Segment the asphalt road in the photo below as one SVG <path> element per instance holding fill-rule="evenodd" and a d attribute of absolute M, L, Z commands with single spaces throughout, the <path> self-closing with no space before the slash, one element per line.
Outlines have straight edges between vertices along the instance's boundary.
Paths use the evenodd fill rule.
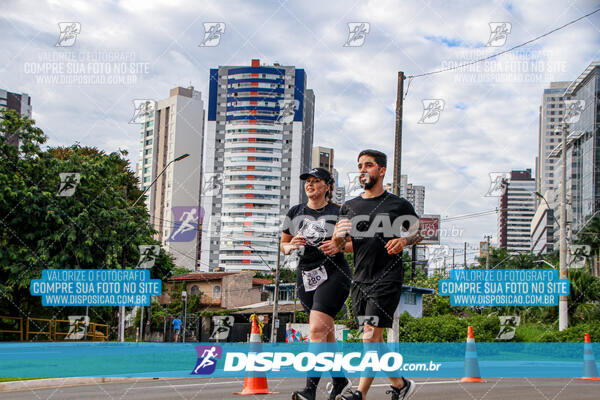
<path fill-rule="evenodd" d="M 186 400 L 211 399 L 226 400 L 247 398 L 254 399 L 259 398 L 278 400 L 291 398 L 291 392 L 302 387 L 305 380 L 298 378 L 279 378 L 269 379 L 269 389 L 277 394 L 241 397 L 233 394 L 243 388 L 243 378 L 182 378 L 151 381 L 89 385 L 0 393 L 0 399 L 21 400 L 27 399 L 44 400 L 109 399 L 113 400 L 170 399 Z M 498 399 L 541 399 L 546 400 L 573 399 L 580 400 L 591 399 L 598 400 L 600 396 L 600 382 L 583 381 L 569 378 L 499 378 L 487 379 L 486 383 L 460 384 L 457 380 L 447 379 L 417 379 L 417 392 L 411 399 L 417 400 L 434 399 L 466 399 L 470 400 L 481 399 L 491 400 Z M 377 378 L 369 394 L 369 399 L 386 399 L 390 397 L 384 393 L 389 387 L 383 378 Z M 327 399 L 328 395 L 325 391 L 325 383 L 329 380 L 323 379 L 317 399 Z M 353 379 L 354 384 L 358 384 L 358 379 Z"/>

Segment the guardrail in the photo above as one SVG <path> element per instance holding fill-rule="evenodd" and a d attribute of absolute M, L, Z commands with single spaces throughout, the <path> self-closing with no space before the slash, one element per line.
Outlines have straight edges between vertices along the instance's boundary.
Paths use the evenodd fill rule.
<path fill-rule="evenodd" d="M 107 341 L 109 333 L 109 325 L 90 322 L 89 325 L 82 321 L 78 321 L 36 318 L 28 318 L 5 316 L 0 316 L 0 328 L 7 324 L 7 320 L 18 322 L 18 329 L 0 329 L 0 333 L 6 333 L 19 335 L 19 341 L 33 341 L 38 340 L 38 336 L 46 337 L 48 341 L 82 340 L 101 341 Z M 67 331 L 60 331 L 60 324 L 68 323 Z M 87 329 L 84 328 L 87 324 Z"/>
<path fill-rule="evenodd" d="M 47 335 L 48 337 L 48 341 L 52 341 L 52 320 L 50 319 L 36 318 L 27 318 L 26 322 L 25 339 L 26 341 L 30 341 L 29 340 L 30 335 Z M 48 330 L 49 331 L 31 331 L 30 328 L 30 322 L 32 321 L 40 321 L 47 322 Z M 39 326 L 38 329 L 40 329 Z"/>
<path fill-rule="evenodd" d="M 5 320 L 14 320 L 19 322 L 19 329 L 17 330 L 0 329 L 0 333 L 14 333 L 19 334 L 19 341 L 23 341 L 23 318 L 19 317 L 1 316 L 0 317 L 0 321 Z"/>

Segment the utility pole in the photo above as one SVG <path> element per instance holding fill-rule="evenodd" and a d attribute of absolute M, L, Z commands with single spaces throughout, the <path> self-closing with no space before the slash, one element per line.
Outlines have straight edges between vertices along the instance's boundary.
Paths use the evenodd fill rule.
<path fill-rule="evenodd" d="M 140 341 L 143 341 L 143 331 L 144 325 L 143 327 L 144 313 L 144 306 L 140 306 L 141 310 L 140 321 L 140 325 L 139 329 L 140 335 Z"/>
<path fill-rule="evenodd" d="M 491 236 L 489 235 L 486 236 L 487 241 L 486 254 L 486 269 L 489 269 L 490 259 L 490 240 Z"/>
<path fill-rule="evenodd" d="M 467 242 L 464 242 L 464 254 L 463 252 L 464 260 L 464 267 L 466 270 L 467 266 L 467 261 L 466 257 L 467 251 Z"/>
<path fill-rule="evenodd" d="M 403 71 L 399 71 L 398 74 L 397 99 L 396 108 L 395 144 L 394 151 L 394 159 L 393 182 L 392 192 L 397 195 L 400 195 L 401 169 L 402 145 L 402 133 L 403 111 L 403 99 L 404 101 L 403 83 L 406 78 Z"/>
<path fill-rule="evenodd" d="M 412 256 L 411 269 L 411 282 L 414 282 L 416 278 L 416 271 L 417 255 L 417 251 L 416 244 L 412 246 L 411 252 Z"/>
<path fill-rule="evenodd" d="M 118 329 L 118 337 L 120 343 L 125 341 L 125 306 L 119 306 L 119 311 L 118 316 L 119 314 Z M 126 258 L 125 251 L 125 247 L 122 250 L 122 264 L 121 268 L 125 270 L 125 262 Z M 125 200 L 126 205 L 127 203 L 127 184 L 123 188 L 123 197 Z"/>
<path fill-rule="evenodd" d="M 455 250 L 453 247 L 452 252 L 452 269 L 456 268 L 455 267 Z"/>
<path fill-rule="evenodd" d="M 562 158 L 561 162 L 562 166 L 561 177 L 561 193 L 560 216 L 560 264 L 559 275 L 560 279 L 567 279 L 566 258 L 567 253 L 566 230 L 566 185 L 567 177 L 566 168 L 567 164 L 566 160 L 567 154 L 567 123 L 565 122 L 566 114 L 563 118 L 562 135 Z M 567 296 L 559 296 L 559 331 L 565 330 L 568 326 L 568 300 Z"/>
<path fill-rule="evenodd" d="M 275 275 L 274 299 L 272 320 L 271 325 L 271 342 L 274 343 L 277 341 L 277 331 L 276 324 L 278 321 L 278 307 L 279 287 L 280 265 L 280 256 L 281 252 L 280 245 L 280 237 L 278 233 L 277 238 L 277 255 Z M 294 313 L 295 315 L 295 308 Z"/>

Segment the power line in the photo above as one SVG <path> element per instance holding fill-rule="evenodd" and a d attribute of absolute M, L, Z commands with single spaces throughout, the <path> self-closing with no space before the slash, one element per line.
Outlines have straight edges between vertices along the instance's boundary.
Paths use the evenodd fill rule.
<path fill-rule="evenodd" d="M 469 62 L 456 66 L 443 69 L 415 75 L 411 75 L 406 78 L 410 79 L 436 74 L 456 69 L 461 68 L 494 58 L 500 55 L 507 53 L 531 43 L 536 41 L 551 34 L 594 14 L 600 11 L 600 7 L 594 11 L 584 15 L 561 26 L 550 31 L 535 38 L 520 44 L 511 48 L 489 56 L 484 58 Z"/>
<path fill-rule="evenodd" d="M 440 221 L 445 221 L 445 222 L 457 220 L 462 219 L 472 218 L 482 216 L 490 215 L 501 211 L 505 209 L 503 208 L 494 208 L 496 209 L 482 211 L 473 213 L 455 216 L 453 217 L 441 218 Z"/>

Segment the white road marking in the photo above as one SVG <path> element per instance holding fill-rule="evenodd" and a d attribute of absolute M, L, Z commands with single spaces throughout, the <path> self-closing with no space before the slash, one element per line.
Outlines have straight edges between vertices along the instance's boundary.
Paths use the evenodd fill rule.
<path fill-rule="evenodd" d="M 414 383 L 417 385 L 438 384 L 453 383 L 457 383 L 461 381 L 455 380 L 450 380 L 448 381 L 429 381 L 420 382 L 418 381 Z M 373 387 L 381 387 L 390 386 L 390 384 L 374 384 L 370 386 Z"/>
<path fill-rule="evenodd" d="M 215 382 L 198 383 L 190 384 L 178 384 L 168 385 L 156 386 L 134 387 L 129 390 L 141 390 L 161 388 L 169 388 L 171 389 L 175 387 L 187 387 L 202 386 L 213 385 L 234 384 L 238 384 L 243 383 L 243 379 L 239 381 L 235 381 Z M 269 379 L 269 382 L 278 382 L 281 380 Z"/>

